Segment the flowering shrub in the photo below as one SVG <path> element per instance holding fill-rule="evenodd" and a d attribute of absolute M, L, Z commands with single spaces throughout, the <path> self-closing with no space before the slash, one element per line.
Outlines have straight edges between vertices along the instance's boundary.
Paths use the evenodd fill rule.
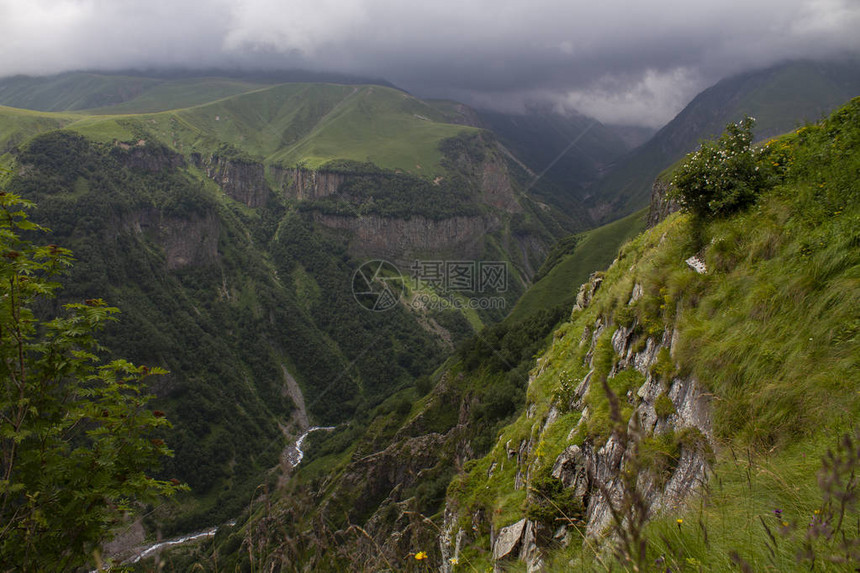
<path fill-rule="evenodd" d="M 761 159 L 766 150 L 752 148 L 752 129 L 755 120 L 749 116 L 738 123 L 727 125 L 725 133 L 716 141 L 703 142 L 700 149 L 689 156 L 673 177 L 673 195 L 684 209 L 702 217 L 711 217 L 732 213 L 753 202 L 756 196 L 768 183 L 768 171 Z"/>

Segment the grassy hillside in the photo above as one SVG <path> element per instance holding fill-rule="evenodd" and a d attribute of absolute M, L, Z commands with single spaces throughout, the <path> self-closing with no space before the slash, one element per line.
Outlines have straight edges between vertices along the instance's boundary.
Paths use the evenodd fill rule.
<path fill-rule="evenodd" d="M 158 112 L 190 107 L 215 101 L 236 95 L 264 88 L 267 84 L 244 81 L 227 78 L 212 77 L 214 78 L 194 78 L 165 81 L 153 85 L 132 99 L 108 106 L 95 108 L 68 108 L 72 109 L 86 109 L 89 114 L 132 114 Z"/>
<path fill-rule="evenodd" d="M 67 73 L 55 76 L 43 77 L 16 76 L 0 79 L 0 104 L 8 106 L 41 111 L 69 111 L 93 108 L 121 103 L 133 99 L 153 87 L 161 83 L 160 79 L 117 75 L 109 75 L 90 73 Z"/>
<path fill-rule="evenodd" d="M 765 139 L 791 130 L 805 121 L 815 121 L 860 92 L 860 69 L 855 62 L 833 63 L 792 62 L 764 70 L 756 71 L 725 79 L 700 94 L 680 113 L 649 141 L 615 163 L 608 176 L 593 188 L 591 201 L 611 202 L 614 206 L 610 216 L 632 212 L 647 205 L 651 183 L 661 171 L 694 149 L 700 140 L 717 136 L 727 123 L 737 121 L 747 115 L 757 118 L 757 139 Z"/>
<path fill-rule="evenodd" d="M 35 134 L 58 129 L 74 121 L 75 117 L 64 114 L 48 114 L 21 109 L 4 107 L 0 107 L 0 157 L 2 157 Z"/>
<path fill-rule="evenodd" d="M 585 283 L 591 273 L 607 268 L 617 256 L 619 248 L 626 242 L 644 230 L 646 211 L 642 210 L 624 218 L 578 235 L 562 239 L 549 254 L 543 266 L 535 277 L 535 282 L 517 302 L 509 317 L 513 321 L 522 319 L 540 310 L 560 304 L 573 305 L 578 285 Z"/>
<path fill-rule="evenodd" d="M 183 154 L 195 152 L 246 156 L 262 162 L 288 166 L 303 165 L 312 169 L 336 159 L 370 162 L 383 169 L 395 169 L 425 177 L 445 175 L 439 144 L 442 140 L 476 129 L 447 123 L 444 115 L 431 106 L 396 89 L 381 86 L 292 83 L 266 87 L 230 80 L 208 78 L 168 82 L 152 87 L 136 98 L 124 103 L 88 112 L 56 114 L 5 110 L 0 116 L 5 127 L 2 141 L 8 141 L 16 133 L 29 135 L 63 125 L 89 138 L 100 142 L 155 140 Z"/>
<path fill-rule="evenodd" d="M 820 125 L 807 126 L 768 145 L 758 165 L 772 177 L 751 208 L 707 221 L 678 213 L 624 246 L 618 261 L 607 271 L 591 303 L 556 331 L 527 391 L 528 412 L 502 431 L 493 450 L 456 479 L 448 491 L 463 523 L 471 524 L 473 542 L 459 560 L 481 570 L 490 564 L 489 522 L 495 531 L 524 517 L 540 520 L 549 515 L 568 527 L 570 543 L 540 542 L 550 570 L 646 569 L 656 563 L 680 571 L 729 571 L 850 570 L 858 561 L 856 473 L 860 464 L 856 421 L 860 415 L 860 357 L 857 352 L 860 315 L 860 99 L 855 99 Z M 611 520 L 607 533 L 635 530 L 644 542 L 641 560 L 636 546 L 613 540 L 620 552 L 612 554 L 599 539 L 583 540 L 577 520 L 598 490 L 595 484 L 579 502 L 566 490 L 541 481 L 565 449 L 574 446 L 596 451 L 614 434 L 640 441 L 636 455 L 620 463 L 631 474 L 651 472 L 634 487 L 664 483 L 683 462 L 684 449 L 706 447 L 713 456 L 712 474 L 691 499 L 682 492 L 671 507 L 661 505 L 649 526 Z M 664 398 L 671 384 L 692 377 L 712 396 L 713 441 L 704 447 L 688 428 L 672 426 L 675 412 L 672 399 L 654 407 L 661 421 L 652 434 L 636 437 L 636 424 L 626 424 L 635 409 L 652 398 L 641 393 L 646 378 L 664 380 Z M 620 329 L 630 329 L 636 353 L 674 330 L 671 346 L 647 373 L 637 371 L 627 357 L 614 354 Z M 527 460 L 511 464 L 508 444 L 529 443 Z M 514 474 L 528 470 L 532 484 L 523 490 L 512 490 Z M 696 253 L 708 270 L 697 274 L 684 261 Z M 594 381 L 578 406 L 574 393 L 584 378 Z M 612 482 L 621 505 L 629 499 L 618 479 Z M 585 355 L 594 332 L 600 333 L 593 358 Z M 546 505 L 532 487 L 549 496 L 554 506 Z M 475 527 L 473 515 L 489 516 Z"/>

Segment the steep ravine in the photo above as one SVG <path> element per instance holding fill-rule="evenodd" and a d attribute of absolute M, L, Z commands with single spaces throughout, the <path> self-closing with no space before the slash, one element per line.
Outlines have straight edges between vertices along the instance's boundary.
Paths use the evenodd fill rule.
<path fill-rule="evenodd" d="M 221 526 L 214 527 L 147 544 L 142 544 L 144 532 L 138 520 L 106 547 L 105 556 L 109 558 L 119 558 L 123 564 L 134 564 L 144 559 L 158 555 L 161 551 L 214 537 Z M 281 456 L 280 479 L 287 480 L 291 472 L 301 463 L 304 457 L 303 445 L 310 434 L 319 431 L 333 431 L 335 426 L 311 426 L 300 387 L 286 367 L 283 367 L 285 390 L 296 405 L 290 424 L 290 428 L 283 428 L 287 433 L 293 427 L 302 433 L 289 441 Z M 237 523 L 235 519 L 224 524 L 232 527 Z"/>

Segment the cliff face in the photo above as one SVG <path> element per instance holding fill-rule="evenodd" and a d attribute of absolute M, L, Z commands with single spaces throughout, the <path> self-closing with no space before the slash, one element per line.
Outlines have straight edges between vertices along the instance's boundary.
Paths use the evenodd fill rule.
<path fill-rule="evenodd" d="M 625 371 L 638 373 L 643 383 L 618 396 L 622 409 L 632 409 L 625 428 L 616 430 L 603 440 L 590 437 L 568 446 L 551 461 L 550 475 L 561 482 L 581 503 L 581 516 L 586 537 L 600 537 L 613 523 L 613 514 L 624 513 L 631 499 L 637 499 L 648 516 L 681 504 L 706 481 L 713 445 L 712 415 L 709 398 L 695 378 L 690 376 L 661 377 L 658 364 L 672 356 L 677 334 L 673 328 L 658 336 L 643 336 L 636 323 L 616 328 L 599 319 L 582 331 L 578 346 L 585 350 L 586 375 L 571 384 L 574 389 L 569 398 L 556 403 L 541 415 L 535 403 L 528 404 L 526 410 L 531 426 L 528 437 L 505 443 L 507 459 L 517 468 L 509 485 L 512 490 L 528 490 L 526 504 L 540 502 L 539 495 L 531 491 L 542 462 L 537 451 L 549 432 L 567 434 L 569 443 L 584 434 L 592 416 L 585 398 L 597 382 L 600 340 L 611 331 L 610 346 L 615 362 L 608 375 L 609 380 L 624 376 Z M 510 525 L 497 529 L 478 513 L 469 517 L 474 527 L 465 530 L 457 526 L 458 513 L 455 506 L 449 506 L 441 542 L 443 564 L 457 558 L 460 545 L 475 541 L 473 532 L 488 526 L 491 551 L 497 572 L 504 570 L 504 563 L 513 560 L 525 561 L 529 571 L 541 571 L 544 567 L 544 550 L 552 543 L 571 543 L 571 524 L 549 527 L 546 523 L 526 517 Z M 680 435 L 687 437 L 677 443 L 677 458 L 670 464 L 637 468 L 635 481 L 627 476 L 645 441 Z M 596 276 L 582 287 L 574 313 L 585 310 L 602 280 Z M 553 357 L 544 356 L 530 377 L 530 386 L 548 371 Z M 634 305 L 642 295 L 642 286 L 634 285 L 627 306 Z M 576 424 L 567 425 L 563 417 L 566 412 L 581 412 Z"/>
<path fill-rule="evenodd" d="M 341 173 L 322 170 L 310 170 L 302 168 L 290 168 L 286 169 L 272 166 L 271 170 L 288 200 L 295 200 L 302 201 L 319 199 L 337 194 L 341 185 L 346 181 L 347 176 Z"/>
<path fill-rule="evenodd" d="M 494 154 L 482 163 L 479 168 L 480 174 L 480 187 L 481 191 L 480 198 L 483 203 L 507 212 L 513 213 L 522 211 L 522 207 L 515 196 L 509 172 L 505 164 L 498 155 Z"/>
<path fill-rule="evenodd" d="M 417 216 L 408 219 L 390 218 L 373 215 L 354 217 L 316 213 L 314 217 L 316 222 L 329 228 L 348 232 L 351 236 L 350 249 L 353 254 L 360 257 L 376 257 L 400 263 L 410 263 L 415 257 L 431 255 L 436 256 L 456 255 L 465 259 L 478 257 L 482 252 L 484 235 L 493 228 L 492 222 L 482 217 L 454 217 L 438 220 Z"/>
<path fill-rule="evenodd" d="M 167 270 L 174 270 L 189 266 L 201 266 L 218 262 L 218 240 L 220 232 L 220 222 L 216 213 L 210 209 L 199 213 L 193 213 L 186 217 L 166 215 L 159 210 L 153 208 L 139 210 L 124 218 L 120 227 L 133 233 L 146 235 L 163 248 Z"/>
<path fill-rule="evenodd" d="M 679 210 L 680 206 L 673 200 L 668 197 L 668 192 L 670 188 L 670 183 L 665 177 L 658 177 L 654 182 L 651 193 L 649 212 L 646 225 L 650 228 L 655 226 L 671 214 Z"/>
<path fill-rule="evenodd" d="M 204 171 L 207 176 L 218 184 L 228 196 L 252 208 L 265 206 L 269 199 L 270 191 L 265 175 L 265 169 L 262 163 L 245 160 L 227 159 L 214 154 L 208 157 L 204 157 L 194 152 L 190 157 L 193 164 Z"/>

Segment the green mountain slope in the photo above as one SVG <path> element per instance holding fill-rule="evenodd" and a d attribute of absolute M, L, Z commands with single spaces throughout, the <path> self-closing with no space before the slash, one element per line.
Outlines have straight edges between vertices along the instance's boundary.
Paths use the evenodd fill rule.
<path fill-rule="evenodd" d="M 396 397 L 366 421 L 314 442 L 308 458 L 279 497 L 257 505 L 214 545 L 187 549 L 169 558 L 175 567 L 197 563 L 207 569 L 253 562 L 274 567 L 308 566 L 317 570 L 363 570 L 382 562 L 392 569 L 413 567 L 416 555 L 424 551 L 427 566 L 444 569 L 646 570 L 655 565 L 680 570 L 841 570 L 856 563 L 858 504 L 852 494 L 858 466 L 856 420 L 860 414 L 860 364 L 857 352 L 860 298 L 860 100 L 856 98 L 820 125 L 806 127 L 770 143 L 756 161 L 769 177 L 767 187 L 742 211 L 704 221 L 678 212 L 625 245 L 612 267 L 583 284 L 573 311 L 535 313 L 519 323 L 510 319 L 482 332 L 435 374 L 436 388 L 410 406 L 407 395 Z M 234 550 L 248 538 L 259 542 L 252 557 Z"/>
<path fill-rule="evenodd" d="M 523 319 L 541 310 L 563 302 L 572 306 L 576 295 L 571 286 L 584 283 L 593 272 L 607 268 L 612 262 L 623 244 L 644 230 L 646 211 L 642 210 L 612 223 L 563 239 L 553 247 L 535 278 L 535 282 L 517 302 L 509 317 L 513 320 Z"/>
<path fill-rule="evenodd" d="M 0 79 L 0 104 L 8 106 L 41 111 L 66 111 L 79 110 L 117 104 L 133 99 L 162 82 L 158 79 L 151 78 L 89 73 L 67 73 L 55 76 L 43 77 L 16 76 Z"/>
<path fill-rule="evenodd" d="M 664 554 L 673 564 L 693 560 L 707 570 L 729 570 L 734 551 L 755 571 L 775 562 L 782 571 L 803 567 L 796 553 L 807 539 L 820 560 L 839 550 L 823 536 L 806 536 L 805 519 L 833 510 L 815 479 L 827 443 L 834 443 L 858 415 L 860 374 L 856 351 L 860 286 L 857 222 L 860 215 L 860 100 L 855 100 L 822 125 L 803 129 L 770 145 L 761 165 L 777 164 L 777 180 L 751 209 L 728 218 L 698 224 L 687 215 L 675 215 L 624 247 L 618 262 L 586 291 L 593 294 L 554 335 L 552 347 L 540 358 L 528 391 L 529 412 L 503 432 L 492 454 L 481 460 L 448 490 L 461 521 L 478 511 L 491 516 L 495 532 L 525 516 L 536 529 L 549 527 L 542 519 L 557 516 L 571 529 L 578 519 L 591 536 L 617 528 L 596 478 L 617 492 L 616 509 L 626 519 L 648 505 L 661 518 L 645 528 L 625 522 L 645 538 L 648 563 Z M 537 542 L 532 549 L 555 567 L 571 562 L 588 568 L 606 557 L 575 533 L 564 550 Z M 528 444 L 516 465 L 539 491 L 523 490 L 520 508 L 507 499 L 511 473 L 488 476 L 488 467 L 509 457 L 507 443 Z M 472 549 L 462 557 L 477 566 L 491 557 L 480 526 Z M 771 556 L 759 515 L 784 537 Z M 697 274 L 683 261 L 695 253 L 708 272 Z M 649 477 L 624 481 L 622 467 L 634 474 L 646 472 Z M 624 462 L 612 452 L 612 443 L 633 457 Z M 740 465 L 732 453 L 743 449 L 748 459 Z M 688 496 L 694 492 L 704 496 L 703 505 Z M 541 492 L 553 499 L 556 509 L 541 499 Z M 535 557 L 524 550 L 519 557 L 527 562 Z M 621 545 L 621 551 L 639 551 L 635 547 Z M 712 485 L 695 488 L 700 478 Z M 557 513 L 567 503 L 567 518 Z M 707 528 L 710 544 L 700 536 Z"/>
<path fill-rule="evenodd" d="M 247 87 L 211 78 L 194 82 L 164 82 L 111 109 L 129 113 L 45 112 L 0 107 L 0 121 L 4 186 L 38 204 L 32 218 L 52 229 L 50 241 L 71 248 L 77 259 L 61 301 L 102 297 L 124 310 L 123 320 L 105 334 L 109 352 L 171 371 L 154 391 L 176 429 L 164 437 L 176 454 L 158 473 L 187 482 L 193 490 L 178 506 L 162 507 L 146 524 L 165 533 L 198 529 L 237 516 L 259 486 L 287 466 L 282 452 L 309 423 L 336 424 L 365 417 L 393 394 L 414 392 L 415 379 L 431 374 L 453 347 L 483 325 L 500 320 L 522 291 L 554 238 L 574 231 L 565 217 L 537 205 L 517 187 L 517 166 L 484 130 L 447 123 L 439 111 L 400 91 L 379 85 L 287 84 L 265 86 L 198 105 L 153 113 L 130 113 Z M 475 285 L 446 294 L 439 285 L 411 281 L 410 266 L 417 260 L 444 261 L 489 260 L 506 266 L 505 284 L 487 289 Z M 369 311 L 353 293 L 358 270 L 369 258 L 384 258 L 400 266 L 404 293 L 386 313 Z M 473 307 L 463 303 L 491 298 L 494 305 Z M 299 412 L 300 391 L 308 410 Z M 227 91 L 207 91 L 216 83 Z"/>
<path fill-rule="evenodd" d="M 595 186 L 590 196 L 590 201 L 612 205 L 609 217 L 634 211 L 647 206 L 651 183 L 661 171 L 694 149 L 700 140 L 711 138 L 719 134 L 727 123 L 738 121 L 747 115 L 757 118 L 757 138 L 764 139 L 789 131 L 806 121 L 816 121 L 850 98 L 860 93 L 860 67 L 856 61 L 824 63 L 793 62 L 725 79 L 700 94 L 675 118 L 646 143 L 612 166 L 607 177 Z"/>
<path fill-rule="evenodd" d="M 64 122 L 71 129 L 97 141 L 135 141 L 139 139 L 155 139 L 181 153 L 238 152 L 262 162 L 288 166 L 301 165 L 314 169 L 337 158 L 371 163 L 386 169 L 399 169 L 419 176 L 443 176 L 439 141 L 475 129 L 446 123 L 444 117 L 432 107 L 398 90 L 381 86 L 361 86 L 326 84 L 285 84 L 261 87 L 222 80 L 205 79 L 159 85 L 144 93 L 140 98 L 92 113 L 68 114 L 18 114 L 19 121 L 42 116 L 45 130 Z M 174 104 L 191 106 L 157 113 L 146 113 L 147 109 L 163 107 Z M 245 92 L 198 105 L 196 101 L 228 95 L 237 90 Z M 42 127 L 28 124 L 30 131 Z M 15 117 L 3 120 L 14 124 Z"/>
<path fill-rule="evenodd" d="M 132 114 L 158 112 L 190 107 L 207 103 L 267 87 L 266 83 L 258 83 L 227 78 L 213 77 L 211 78 L 199 78 L 179 79 L 160 82 L 150 86 L 134 98 L 102 107 L 85 107 L 67 108 L 85 110 L 92 114 Z"/>

